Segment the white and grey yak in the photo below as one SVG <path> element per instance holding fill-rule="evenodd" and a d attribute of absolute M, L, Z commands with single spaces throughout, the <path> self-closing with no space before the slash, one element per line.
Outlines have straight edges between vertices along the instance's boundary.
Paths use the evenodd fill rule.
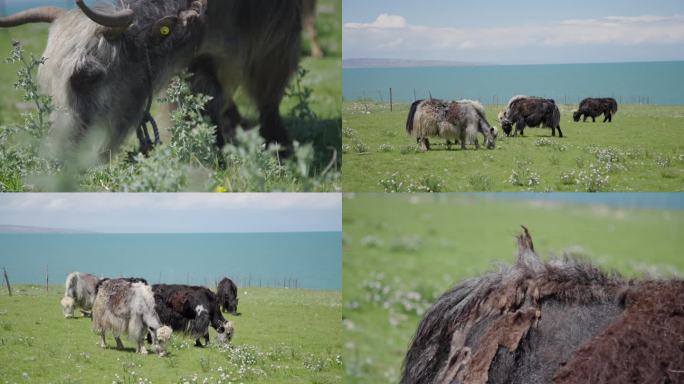
<path fill-rule="evenodd" d="M 97 295 L 93 307 L 93 330 L 101 336 L 100 347 L 106 348 L 105 334 L 109 330 L 114 336 L 118 349 L 124 349 L 120 337 L 125 334 L 136 343 L 136 353 L 148 354 L 144 346 L 145 337 L 149 331 L 155 351 L 163 356 L 165 352 L 165 344 L 170 338 L 172 331 L 170 327 L 162 325 L 156 312 L 154 296 L 150 286 L 142 282 L 131 282 L 125 279 L 109 279 L 101 283 L 98 287 Z"/>
<path fill-rule="evenodd" d="M 479 102 L 470 100 L 448 101 L 436 99 L 417 100 L 411 105 L 406 124 L 406 132 L 415 138 L 423 150 L 430 150 L 429 137 L 439 137 L 447 140 L 447 149 L 451 144 L 451 140 L 460 141 L 461 148 L 465 149 L 466 141 L 472 141 L 479 150 L 478 133 L 484 134 L 485 144 L 488 149 L 494 149 L 497 130 L 487 122 L 483 106 Z"/>
<path fill-rule="evenodd" d="M 96 293 L 96 286 L 100 279 L 96 276 L 90 274 L 78 272 L 71 272 L 67 277 L 65 284 L 65 292 L 63 297 L 60 302 L 63 309 L 64 318 L 69 318 L 73 317 L 75 307 L 79 307 L 82 314 L 87 317 L 91 316 L 90 312 L 92 308 Z"/>

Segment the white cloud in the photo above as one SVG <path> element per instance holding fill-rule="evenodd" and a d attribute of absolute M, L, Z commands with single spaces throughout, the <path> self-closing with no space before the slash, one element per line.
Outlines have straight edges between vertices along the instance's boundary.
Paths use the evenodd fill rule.
<path fill-rule="evenodd" d="M 404 17 L 395 15 L 391 15 L 383 13 L 378 16 L 374 22 L 368 23 L 346 23 L 344 28 L 353 29 L 388 29 L 405 28 L 407 25 L 406 19 Z"/>
<path fill-rule="evenodd" d="M 684 15 L 663 16 L 644 15 L 638 16 L 613 16 L 598 18 L 564 20 L 533 25 L 467 28 L 453 27 L 434 27 L 409 24 L 403 16 L 382 14 L 370 23 L 345 23 L 344 28 L 344 49 L 346 57 L 362 57 L 369 53 L 379 56 L 394 52 L 399 54 L 403 51 L 422 52 L 458 50 L 467 57 L 467 53 L 477 49 L 490 50 L 533 47 L 552 47 L 614 45 L 622 46 L 684 44 Z"/>

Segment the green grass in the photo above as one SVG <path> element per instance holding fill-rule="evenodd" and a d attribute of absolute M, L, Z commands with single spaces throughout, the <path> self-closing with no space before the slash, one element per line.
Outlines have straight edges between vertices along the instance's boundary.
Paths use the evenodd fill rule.
<path fill-rule="evenodd" d="M 150 164 L 130 166 L 131 155 L 137 152 L 138 142 L 132 130 L 120 150 L 101 164 L 95 166 L 91 160 L 87 168 L 66 172 L 57 164 L 51 164 L 50 172 L 37 166 L 46 164 L 45 159 L 29 156 L 25 150 L 29 145 L 21 134 L 10 135 L 8 153 L 13 165 L 0 164 L 0 191 L 50 191 L 54 190 L 107 191 L 137 190 L 154 191 L 268 191 L 272 190 L 293 191 L 336 191 L 341 189 L 339 170 L 341 157 L 341 0 L 323 0 L 319 2 L 317 25 L 320 44 L 325 54 L 323 59 L 308 58 L 309 42 L 307 35 L 303 39 L 301 67 L 308 72 L 301 81 L 301 87 L 311 89 L 311 94 L 303 103 L 316 117 L 310 118 L 295 117 L 291 114 L 297 102 L 295 95 L 283 98 L 280 110 L 292 139 L 302 144 L 312 144 L 312 155 L 303 159 L 294 154 L 292 163 L 279 159 L 267 165 L 254 166 L 246 171 L 242 165 L 255 162 L 254 156 L 230 160 L 225 169 L 215 164 L 200 164 L 196 161 L 176 163 L 167 154 L 151 155 Z M 23 113 L 33 111 L 33 104 L 23 100 L 21 91 L 15 90 L 13 85 L 17 80 L 18 65 L 0 63 L 0 126 L 4 125 L 21 127 L 26 125 Z M 0 30 L 0 57 L 9 56 L 13 41 L 19 41 L 27 53 L 40 57 L 46 44 L 48 26 L 40 24 Z M 152 112 L 159 124 L 162 142 L 168 145 L 157 148 L 168 148 L 171 143 L 169 110 L 154 102 Z M 239 89 L 235 98 L 243 116 L 254 126 L 258 121 L 256 108 Z M 251 179 L 251 173 L 261 173 L 267 181 L 247 181 L 235 179 Z M 292 169 L 302 170 L 307 175 L 293 174 Z M 158 183 L 159 178 L 171 179 L 170 183 Z M 89 153 L 79 155 L 85 158 L 97 156 Z M 0 136 L 9 135 L 0 128 Z M 204 147 L 203 141 L 196 147 Z"/>
<path fill-rule="evenodd" d="M 283 289 L 245 288 L 240 291 L 239 317 L 225 315 L 235 323 L 235 335 L 230 348 L 195 348 L 193 340 L 174 334 L 168 348 L 169 356 L 141 355 L 132 352 L 133 342 L 123 337 L 126 350 L 116 351 L 114 339 L 108 334 L 108 349 L 102 350 L 98 345 L 98 336 L 92 332 L 90 318 L 64 319 L 59 302 L 63 287 L 53 286 L 49 295 L 45 294 L 43 286 L 14 286 L 14 297 L 9 297 L 5 288 L 0 296 L 0 382 L 69 383 L 283 383 L 338 383 L 342 381 L 340 313 L 340 292 Z M 214 341 L 216 335 L 212 328 L 210 336 Z"/>
<path fill-rule="evenodd" d="M 471 196 L 415 194 L 411 195 L 356 194 L 345 196 L 343 203 L 343 323 L 345 346 L 343 355 L 348 383 L 398 383 L 402 360 L 423 312 L 439 295 L 465 277 L 476 276 L 494 268 L 496 263 L 512 263 L 517 252 L 515 237 L 522 223 L 528 227 L 533 237 L 536 249 L 544 259 L 565 252 L 581 255 L 608 270 L 616 270 L 627 276 L 639 276 L 645 273 L 657 276 L 684 276 L 684 260 L 681 256 L 684 239 L 681 234 L 684 229 L 684 211 L 611 208 L 600 206 L 529 202 Z"/>
<path fill-rule="evenodd" d="M 684 131 L 684 106 L 621 105 L 611 124 L 572 122 L 571 105 L 561 106 L 561 127 L 565 138 L 551 137 L 551 129 L 525 128 L 525 137 L 505 138 L 496 117 L 503 106 L 486 106 L 488 122 L 500 128 L 495 150 L 475 149 L 471 146 L 465 151 L 454 145 L 448 152 L 442 139 L 430 139 L 434 149 L 426 153 L 415 150 L 415 139 L 406 135 L 405 126 L 408 104 L 394 105 L 394 111 L 390 113 L 388 104 L 346 100 L 343 104 L 343 146 L 344 158 L 342 182 L 344 191 L 405 191 L 412 183 L 414 191 L 423 184 L 422 178 L 431 177 L 442 182 L 441 191 L 595 191 L 684 191 L 684 142 L 680 139 Z M 531 184 L 527 177 L 520 186 L 509 181 L 514 170 L 530 172 L 539 176 Z M 599 185 L 598 178 L 608 176 L 607 184 Z M 399 187 L 394 183 L 387 183 L 391 179 L 402 181 L 403 185 Z M 592 180 L 592 171 L 600 173 Z M 388 145 L 394 149 L 387 151 Z"/>

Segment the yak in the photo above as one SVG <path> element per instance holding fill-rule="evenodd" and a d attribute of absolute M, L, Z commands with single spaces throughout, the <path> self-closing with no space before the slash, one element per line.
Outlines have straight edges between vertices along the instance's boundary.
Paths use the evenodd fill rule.
<path fill-rule="evenodd" d="M 122 0 L 90 8 L 81 0 L 74 0 L 78 8 L 67 10 L 51 7 L 34 8 L 0 19 L 0 27 L 11 27 L 27 23 L 42 22 L 52 23 L 44 55 L 47 61 L 39 69 L 39 80 L 43 89 L 52 97 L 56 108 L 52 118 L 54 128 L 70 147 L 75 143 L 81 143 L 86 133 L 99 129 L 104 132 L 105 142 L 103 153 L 108 149 L 116 149 L 134 128 L 138 127 L 138 136 L 142 150 L 150 146 L 139 130 L 151 119 L 149 108 L 154 94 L 167 85 L 173 76 L 185 70 L 191 73 L 191 87 L 194 92 L 211 96 L 204 110 L 216 127 L 216 142 L 220 148 L 234 135 L 237 126 L 245 124 L 232 97 L 239 86 L 258 108 L 260 133 L 267 142 L 290 146 L 291 140 L 279 114 L 279 106 L 286 87 L 299 62 L 302 22 L 314 8 L 311 4 L 303 7 L 302 0 L 170 0 L 160 1 L 138 0 Z"/>
<path fill-rule="evenodd" d="M 404 361 L 401 383 L 508 383 L 512 384 L 571 383 L 671 383 L 684 381 L 682 343 L 684 336 L 684 280 L 626 280 L 615 273 L 606 273 L 586 262 L 568 257 L 543 263 L 535 251 L 530 232 L 524 227 L 518 238 L 518 257 L 514 266 L 502 266 L 499 271 L 462 281 L 439 298 L 425 314 L 418 327 Z"/>
<path fill-rule="evenodd" d="M 460 141 L 461 149 L 465 149 L 467 139 L 472 140 L 478 149 L 477 132 L 484 134 L 486 148 L 494 149 L 497 133 L 496 128 L 490 126 L 486 119 L 484 109 L 479 102 L 470 100 L 448 101 L 436 99 L 416 100 L 410 108 L 406 123 L 406 130 L 408 134 L 416 138 L 422 149 L 426 151 L 430 149 L 429 137 L 439 137 L 447 139 L 447 149 L 451 144 L 451 140 Z"/>
<path fill-rule="evenodd" d="M 220 310 L 220 305 L 215 294 L 205 287 L 196 286 L 180 285 L 154 284 L 152 288 L 154 296 L 156 310 L 162 323 L 170 326 L 173 330 L 188 334 L 194 338 L 196 346 L 203 347 L 200 338 L 204 337 L 205 345 L 209 345 L 209 334 L 208 329 L 210 325 L 217 331 L 219 343 L 226 343 L 231 340 L 234 332 L 233 322 L 225 320 Z"/>
<path fill-rule="evenodd" d="M 588 117 L 592 117 L 592 122 L 595 122 L 595 118 L 603 113 L 604 117 L 603 122 L 612 122 L 612 116 L 617 113 L 618 106 L 617 101 L 613 98 L 585 98 L 580 102 L 577 110 L 573 112 L 573 121 L 578 122 L 583 116 L 583 122 L 585 122 Z"/>
<path fill-rule="evenodd" d="M 126 334 L 136 342 L 136 353 L 147 354 L 144 344 L 146 334 L 149 330 L 154 350 L 161 355 L 165 354 L 165 343 L 169 340 L 172 333 L 172 328 L 162 325 L 155 309 L 154 295 L 150 286 L 142 282 L 131 282 L 126 279 L 108 279 L 100 283 L 93 307 L 93 330 L 100 335 L 100 347 L 106 348 L 105 333 L 110 330 L 115 337 L 117 349 L 123 349 L 123 344 L 120 338 L 121 334 Z"/>
<path fill-rule="evenodd" d="M 80 307 L 81 312 L 86 318 L 91 316 L 90 312 L 96 295 L 96 287 L 100 280 L 97 276 L 90 274 L 78 272 L 71 272 L 67 277 L 65 284 L 65 292 L 63 297 L 60 302 L 63 308 L 63 313 L 65 318 L 69 318 L 73 317 L 74 309 L 76 306 Z"/>
<path fill-rule="evenodd" d="M 515 127 L 514 135 L 520 134 L 522 136 L 525 127 L 536 127 L 540 126 L 551 128 L 552 132 L 552 136 L 555 136 L 555 130 L 557 129 L 561 138 L 563 135 L 560 126 L 560 112 L 554 100 L 537 97 L 531 97 L 522 95 L 518 95 L 510 99 L 505 110 L 499 113 L 498 119 L 506 136 L 510 136 L 514 125 Z"/>
<path fill-rule="evenodd" d="M 234 315 L 237 315 L 238 300 L 238 286 L 230 279 L 225 277 L 217 284 L 217 292 L 216 294 L 223 311 L 225 311 Z"/>

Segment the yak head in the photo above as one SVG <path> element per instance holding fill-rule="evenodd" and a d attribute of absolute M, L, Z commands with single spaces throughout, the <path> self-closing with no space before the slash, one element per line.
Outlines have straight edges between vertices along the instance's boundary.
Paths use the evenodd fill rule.
<path fill-rule="evenodd" d="M 166 346 L 171 337 L 173 332 L 171 327 L 167 326 L 162 326 L 155 331 L 156 333 L 158 343 L 157 352 L 160 356 L 164 356 L 166 353 Z"/>
<path fill-rule="evenodd" d="M 501 125 L 503 131 L 506 136 L 510 136 L 512 129 L 513 124 L 512 123 L 508 118 L 507 113 L 505 112 L 500 112 L 497 118 Z"/>
<path fill-rule="evenodd" d="M 74 299 L 68 296 L 64 296 L 61 300 L 60 303 L 63 308 L 63 314 L 65 318 L 69 318 L 73 317 L 74 307 L 75 302 Z"/>
<path fill-rule="evenodd" d="M 188 64 L 201 41 L 207 0 L 167 0 L 163 1 L 133 0 L 116 0 L 117 5 L 101 5 L 91 8 L 81 0 L 75 0 L 77 8 L 68 11 L 51 7 L 34 8 L 5 18 L 0 18 L 0 28 L 35 22 L 52 22 L 44 55 L 46 62 L 39 69 L 38 77 L 42 90 L 52 97 L 55 108 L 53 116 L 53 131 L 69 143 L 82 140 L 85 135 L 97 132 L 100 151 L 116 148 L 133 128 L 141 123 L 148 102 L 154 91 L 164 87 L 170 78 Z"/>
<path fill-rule="evenodd" d="M 236 297 L 231 295 L 228 299 L 228 304 L 227 308 L 228 312 L 232 314 L 233 315 L 237 315 L 237 310 L 238 306 L 239 298 Z"/>
<path fill-rule="evenodd" d="M 580 115 L 579 111 L 573 111 L 573 119 L 576 123 L 577 122 L 580 120 Z"/>
<path fill-rule="evenodd" d="M 232 321 L 227 321 L 223 323 L 217 334 L 217 343 L 222 344 L 226 344 L 231 341 L 234 334 L 234 326 Z"/>

